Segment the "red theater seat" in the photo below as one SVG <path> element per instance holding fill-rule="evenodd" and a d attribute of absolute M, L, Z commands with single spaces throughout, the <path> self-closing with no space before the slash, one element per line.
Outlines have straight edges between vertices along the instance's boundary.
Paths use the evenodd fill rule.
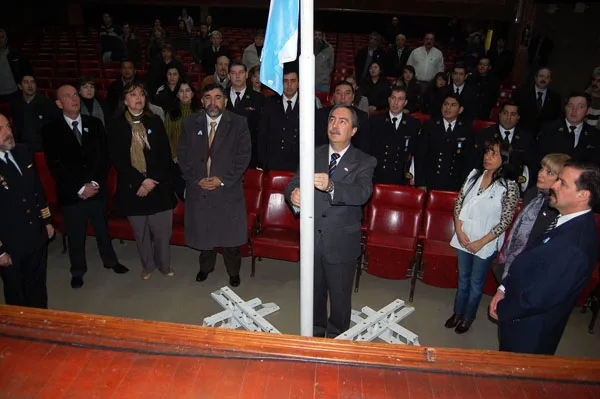
<path fill-rule="evenodd" d="M 449 245 L 450 241 L 454 233 L 454 220 L 453 209 L 458 193 L 433 190 L 429 192 L 425 209 L 422 243 L 422 251 L 421 264 L 419 268 L 419 278 L 426 284 L 438 287 L 449 288 L 456 288 L 458 276 L 457 257 L 456 250 Z"/>
<path fill-rule="evenodd" d="M 368 273 L 379 277 L 391 279 L 405 279 L 411 277 L 416 270 L 414 262 L 425 199 L 425 191 L 411 187 L 392 185 L 375 185 L 367 216 L 367 222 L 365 255 Z"/>
<path fill-rule="evenodd" d="M 476 134 L 479 133 L 480 130 L 487 127 L 492 126 L 496 124 L 496 122 L 479 120 L 474 120 L 472 123 L 472 125 L 473 129 Z"/>
<path fill-rule="evenodd" d="M 247 213 L 247 224 L 248 244 L 242 247 L 242 256 L 246 257 L 251 255 L 252 251 L 251 252 L 250 238 L 254 229 L 257 227 L 257 216 L 259 212 L 261 204 L 263 192 L 263 171 L 256 169 L 249 169 L 244 173 L 243 188 Z"/>
<path fill-rule="evenodd" d="M 251 237 L 252 255 L 252 269 L 251 276 L 254 276 L 256 257 L 263 257 L 291 261 L 299 261 L 300 234 L 299 229 L 299 219 L 295 217 L 284 196 L 284 190 L 293 177 L 293 172 L 271 171 L 266 174 L 264 182 L 264 192 L 258 218 L 258 231 Z"/>
<path fill-rule="evenodd" d="M 185 209 L 184 202 L 178 200 L 177 205 L 173 212 L 173 228 L 171 240 L 171 244 L 181 246 L 185 246 L 184 227 Z"/>
<path fill-rule="evenodd" d="M 430 115 L 419 112 L 414 113 L 410 114 L 413 117 L 419 120 L 422 126 L 425 122 L 431 118 L 431 116 Z"/>

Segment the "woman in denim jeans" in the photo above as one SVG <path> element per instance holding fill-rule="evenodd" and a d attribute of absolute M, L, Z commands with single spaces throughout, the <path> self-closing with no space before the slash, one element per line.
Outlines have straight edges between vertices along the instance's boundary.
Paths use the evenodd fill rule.
<path fill-rule="evenodd" d="M 467 332 L 476 316 L 489 267 L 503 243 L 504 233 L 511 223 L 520 194 L 518 185 L 515 181 L 518 175 L 518 167 L 512 162 L 510 145 L 499 139 L 487 143 L 483 159 L 483 168 L 472 170 L 462 187 L 454 207 L 455 233 L 450 244 L 457 249 L 459 274 L 457 291 L 454 303 L 454 313 L 445 323 L 445 328 L 455 328 L 456 333 L 461 334 Z"/>

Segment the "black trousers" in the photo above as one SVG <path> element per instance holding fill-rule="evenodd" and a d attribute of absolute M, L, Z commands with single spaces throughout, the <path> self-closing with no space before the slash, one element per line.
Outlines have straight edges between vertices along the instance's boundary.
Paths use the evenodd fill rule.
<path fill-rule="evenodd" d="M 41 308 L 48 308 L 46 280 L 47 262 L 47 247 L 45 244 L 43 247 L 28 255 L 12 256 L 12 265 L 7 267 L 0 267 L 0 275 L 3 281 L 5 304 Z"/>
<path fill-rule="evenodd" d="M 352 287 L 356 269 L 357 260 L 341 263 L 329 263 L 326 259 L 322 238 L 316 237 L 314 265 L 314 292 L 313 315 L 313 335 L 317 337 L 325 337 L 334 338 L 348 329 L 350 325 Z M 328 318 L 327 304 L 329 294 L 330 310 Z"/>
<path fill-rule="evenodd" d="M 86 241 L 87 223 L 89 221 L 94 230 L 99 251 L 102 260 L 105 267 L 112 267 L 116 265 L 118 261 L 109 236 L 106 215 L 106 199 L 92 199 L 79 202 L 71 205 L 61 207 L 65 223 L 68 240 L 68 248 L 71 267 L 70 271 L 73 277 L 83 277 L 87 270 L 87 266 L 85 248 Z"/>
<path fill-rule="evenodd" d="M 241 252 L 240 247 L 223 247 L 223 257 L 227 272 L 231 276 L 235 276 L 239 275 L 241 264 Z M 206 273 L 210 272 L 215 268 L 217 253 L 215 249 L 211 250 L 201 250 L 199 257 L 200 271 Z"/>

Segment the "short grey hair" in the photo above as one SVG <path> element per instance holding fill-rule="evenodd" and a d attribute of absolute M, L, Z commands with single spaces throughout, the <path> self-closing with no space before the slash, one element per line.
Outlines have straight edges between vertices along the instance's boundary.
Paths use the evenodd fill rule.
<path fill-rule="evenodd" d="M 217 30 L 215 30 L 211 32 L 211 37 L 216 36 L 218 36 L 222 38 L 222 34 Z"/>
<path fill-rule="evenodd" d="M 405 40 L 406 40 L 406 36 L 403 34 L 398 34 L 396 37 L 396 39 L 401 38 Z"/>
<path fill-rule="evenodd" d="M 354 108 L 350 106 L 339 104 L 333 106 L 329 114 L 328 121 L 332 115 L 335 110 L 340 109 L 346 109 L 350 111 L 352 115 L 352 127 L 357 129 L 359 128 L 359 124 L 358 115 Z"/>

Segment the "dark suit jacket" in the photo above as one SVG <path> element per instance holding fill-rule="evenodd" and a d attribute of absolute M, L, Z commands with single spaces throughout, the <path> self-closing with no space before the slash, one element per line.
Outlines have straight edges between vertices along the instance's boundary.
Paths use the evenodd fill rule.
<path fill-rule="evenodd" d="M 367 67 L 366 62 L 368 55 L 368 47 L 363 47 L 365 48 L 360 49 L 356 55 L 354 60 L 355 68 L 355 73 L 357 81 L 361 81 L 365 68 Z M 377 61 L 381 67 L 385 69 L 387 65 L 387 59 L 385 51 L 380 49 L 376 49 L 373 54 L 372 58 L 372 62 Z M 386 72 L 384 69 L 384 75 Z M 367 78 L 368 76 L 368 70 L 367 72 Z"/>
<path fill-rule="evenodd" d="M 523 174 L 523 166 L 527 166 L 529 171 L 530 180 L 534 182 L 536 179 L 535 174 L 539 167 L 534 163 L 538 162 L 532 154 L 534 151 L 534 139 L 530 133 L 516 126 L 511 144 L 512 150 L 511 155 L 516 163 L 521 167 L 519 173 Z M 485 143 L 490 142 L 494 139 L 504 140 L 504 131 L 500 131 L 500 124 L 487 127 L 479 132 L 476 137 L 476 149 L 474 152 L 473 168 L 480 168 L 485 150 Z M 531 182 L 527 182 L 529 187 Z"/>
<path fill-rule="evenodd" d="M 404 46 L 403 50 L 400 57 L 398 57 L 398 50 L 395 45 L 389 50 L 388 57 L 388 63 L 387 76 L 402 77 L 404 67 L 408 60 L 410 54 L 412 50 L 408 46 Z"/>
<path fill-rule="evenodd" d="M 97 118 L 81 114 L 82 124 L 81 128 L 82 136 L 82 145 L 80 145 L 71 127 L 67 123 L 62 115 L 57 119 L 44 127 L 42 134 L 44 153 L 48 167 L 56 183 L 58 202 L 60 206 L 71 205 L 83 200 L 79 198 L 78 191 L 87 183 L 94 181 L 100 185 L 99 193 L 86 201 L 96 200 L 107 197 L 106 179 L 109 168 L 109 163 L 105 130 L 101 121 Z"/>
<path fill-rule="evenodd" d="M 439 190 L 458 191 L 471 170 L 471 160 L 473 155 L 475 135 L 470 121 L 457 120 L 451 135 L 446 132 L 444 123 L 442 118 L 435 118 L 427 121 L 423 127 L 418 138 L 417 149 L 417 154 L 415 158 L 415 174 L 416 186 L 426 186 L 428 190 Z"/>
<path fill-rule="evenodd" d="M 23 97 L 20 94 L 11 104 L 11 114 L 16 128 L 14 133 L 16 141 L 25 144 L 32 153 L 42 151 L 42 138 L 41 131 L 44 126 L 61 115 L 55 103 L 41 94 L 37 94 L 30 103 L 26 103 Z"/>
<path fill-rule="evenodd" d="M 335 185 L 333 199 L 330 194 L 315 190 L 314 222 L 315 232 L 315 245 L 323 245 L 328 263 L 342 263 L 356 260 L 360 254 L 362 207 L 370 198 L 373 186 L 372 179 L 376 162 L 374 158 L 362 152 L 351 145 L 338 163 L 332 179 Z M 315 173 L 327 173 L 329 162 L 329 144 L 317 148 L 315 154 Z M 286 188 L 285 193 L 286 198 L 289 202 L 293 190 L 299 187 L 299 173 L 297 173 Z"/>
<path fill-rule="evenodd" d="M 367 113 L 353 106 L 353 108 L 356 112 L 358 117 L 359 125 L 357 132 L 352 138 L 351 142 L 353 146 L 370 155 L 370 148 L 371 134 L 369 122 L 369 117 Z M 316 126 L 315 127 L 315 136 L 316 146 L 324 145 L 329 143 L 328 132 L 328 117 L 334 105 L 317 110 L 315 117 Z"/>
<path fill-rule="evenodd" d="M 204 71 L 207 76 L 213 75 L 215 71 L 215 67 L 217 58 L 223 55 L 227 56 L 231 61 L 232 55 L 230 51 L 226 46 L 222 45 L 220 46 L 219 51 L 215 52 L 211 44 L 209 44 L 202 50 L 202 63 Z"/>
<path fill-rule="evenodd" d="M 476 120 L 490 120 L 490 114 L 492 109 L 498 101 L 500 84 L 494 75 L 490 74 L 486 76 L 481 76 L 477 73 L 469 76 L 467 83 L 475 89 L 476 95 L 475 110 L 473 115 Z"/>
<path fill-rule="evenodd" d="M 557 210 L 549 206 L 549 198 L 546 198 L 541 208 L 533 225 L 527 242 L 527 246 L 530 247 L 534 245 L 544 233 L 548 227 L 559 214 Z M 538 192 L 537 187 L 533 186 L 526 191 L 523 196 L 523 201 L 521 209 L 523 209 L 537 196 Z"/>
<path fill-rule="evenodd" d="M 144 149 L 147 171 L 145 175 L 141 173 L 131 165 L 130 151 L 132 135 L 130 125 L 123 114 L 111 121 L 108 130 L 108 146 L 111 161 L 118 174 L 117 187 L 114 199 L 114 206 L 116 213 L 124 216 L 149 215 L 175 208 L 176 200 L 173 193 L 170 180 L 171 151 L 168 138 L 163 124 L 158 116 L 143 116 L 142 121 L 148 133 L 148 141 L 151 149 Z M 160 183 L 145 197 L 140 197 L 136 194 L 142 183 L 147 177 Z"/>
<path fill-rule="evenodd" d="M 560 119 L 548 123 L 543 126 L 539 133 L 537 146 L 538 154 L 538 168 L 542 158 L 549 153 L 564 153 L 579 161 L 585 161 L 600 164 L 600 132 L 596 129 L 584 122 L 577 146 L 573 148 L 573 138 L 564 119 Z"/>
<path fill-rule="evenodd" d="M 465 122 L 475 120 L 477 110 L 478 109 L 477 102 L 477 92 L 475 88 L 465 82 L 462 90 L 460 96 L 462 102 L 463 110 L 461 117 Z M 443 88 L 439 89 L 435 98 L 430 106 L 430 114 L 434 117 L 441 117 L 442 113 L 442 106 L 444 101 L 447 96 L 452 94 L 454 90 L 454 86 L 451 84 Z"/>
<path fill-rule="evenodd" d="M 236 247 L 247 243 L 246 209 L 242 183 L 243 175 L 248 166 L 251 155 L 251 145 L 248 125 L 245 118 L 225 109 L 216 131 L 211 151 L 212 153 L 211 176 L 219 177 L 223 185 L 213 190 L 202 189 L 199 185 L 200 180 L 207 177 L 208 135 L 207 117 L 205 111 L 201 111 L 184 119 L 179 144 L 178 155 L 179 165 L 186 183 L 185 242 L 194 249 L 207 250 L 216 247 Z"/>
<path fill-rule="evenodd" d="M 389 113 L 373 115 L 369 121 L 371 128 L 371 153 L 377 160 L 377 165 L 374 175 L 374 184 L 406 184 L 407 179 L 406 173 L 410 167 L 409 158 L 414 156 L 417 151 L 417 139 L 421 129 L 420 121 L 405 113 L 396 131 L 390 117 Z"/>
<path fill-rule="evenodd" d="M 231 111 L 236 114 L 245 117 L 247 121 L 251 139 L 252 149 L 252 154 L 249 167 L 253 168 L 258 165 L 258 134 L 260 117 L 265 99 L 264 95 L 255 91 L 251 88 L 247 87 L 244 95 L 239 102 L 234 105 L 230 97 L 231 88 L 227 90 L 226 94 L 227 100 L 227 110 Z"/>
<path fill-rule="evenodd" d="M 44 226 L 51 223 L 50 213 L 40 181 L 33 163 L 31 155 L 25 146 L 19 143 L 11 152 L 23 175 L 0 159 L 0 217 L 2 221 L 0 225 L 0 255 L 6 252 L 14 258 L 15 263 L 20 256 L 33 253 L 44 245 L 48 241 L 48 236 Z"/>
<path fill-rule="evenodd" d="M 286 115 L 283 104 L 283 100 L 281 96 L 272 96 L 266 98 L 260 120 L 258 140 L 258 165 L 266 170 L 276 170 L 295 171 L 299 164 L 299 108 L 300 102 L 297 100 L 290 116 Z"/>
<path fill-rule="evenodd" d="M 501 349 L 524 353 L 554 354 L 574 305 L 588 281 L 598 258 L 598 240 L 593 213 L 589 212 L 567 222 L 552 230 L 546 239 L 541 239 L 521 253 L 514 261 L 503 283 L 506 289 L 505 298 L 498 303 L 497 311 L 499 317 Z"/>
<path fill-rule="evenodd" d="M 513 96 L 516 100 L 519 107 L 519 111 L 520 117 L 519 126 L 536 136 L 544 123 L 557 119 L 561 111 L 561 96 L 548 88 L 541 112 L 537 112 L 537 95 L 534 86 L 530 86 L 519 89 Z"/>

